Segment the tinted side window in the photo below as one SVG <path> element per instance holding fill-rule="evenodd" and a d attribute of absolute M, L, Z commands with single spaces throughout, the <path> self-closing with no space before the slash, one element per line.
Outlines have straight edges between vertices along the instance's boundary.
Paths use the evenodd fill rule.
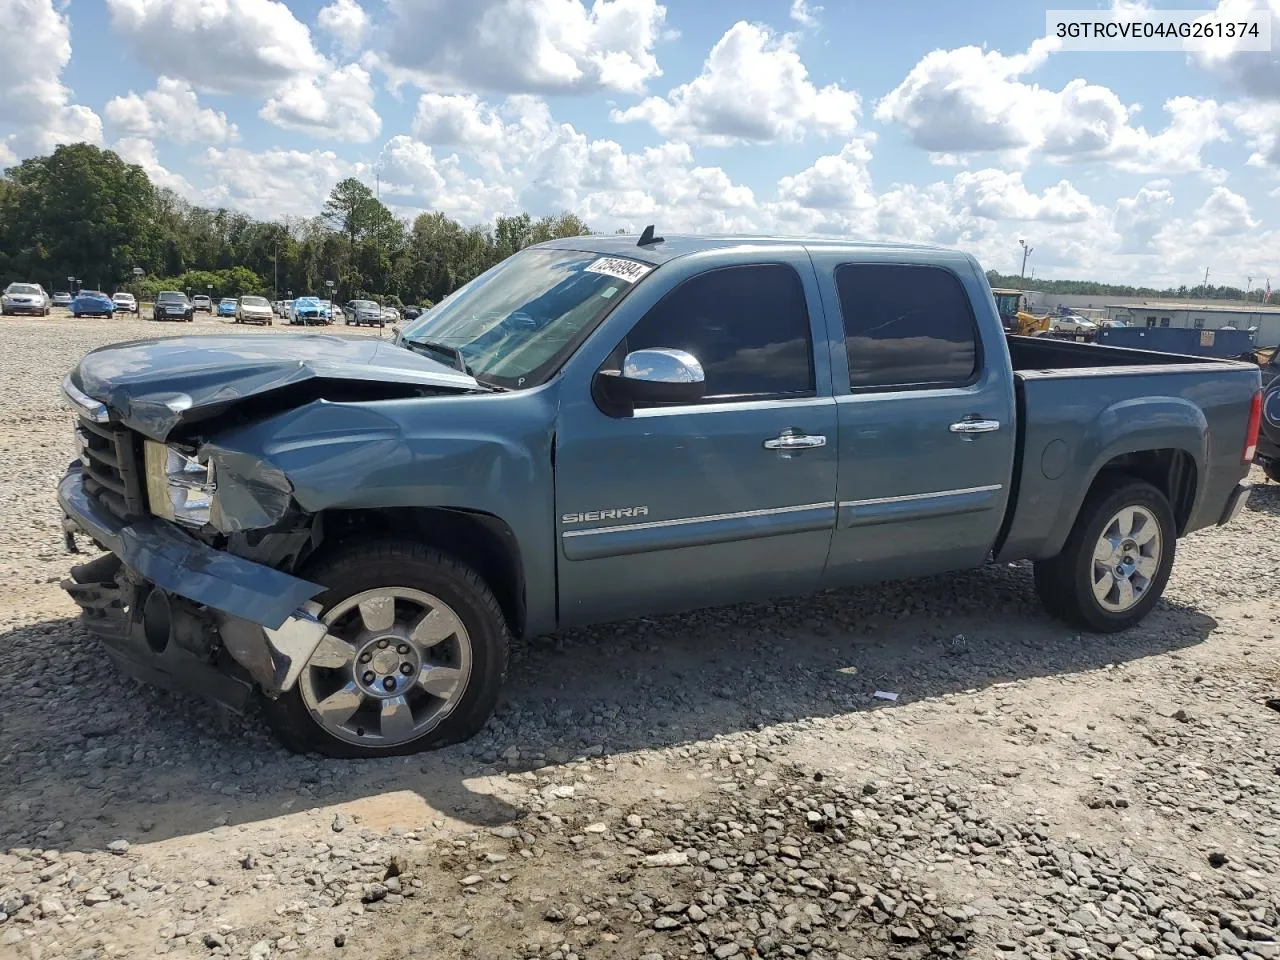
<path fill-rule="evenodd" d="M 673 348 L 687 351 L 701 362 L 706 376 L 706 397 L 723 399 L 786 395 L 812 395 L 815 391 L 809 318 L 802 283 L 795 271 L 788 266 L 772 264 L 721 268 L 688 279 L 670 292 L 638 322 L 626 339 L 626 349 Z"/>
<path fill-rule="evenodd" d="M 947 270 L 925 266 L 880 264 L 850 264 L 836 267 L 835 277 L 843 318 L 851 388 L 896 387 L 957 384 L 970 381 L 977 370 L 978 354 L 977 330 L 968 297 L 958 279 Z"/>

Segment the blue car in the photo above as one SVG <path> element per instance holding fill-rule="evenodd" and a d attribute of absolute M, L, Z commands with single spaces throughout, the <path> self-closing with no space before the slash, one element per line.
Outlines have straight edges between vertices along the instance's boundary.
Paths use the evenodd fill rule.
<path fill-rule="evenodd" d="M 82 290 L 71 300 L 70 309 L 73 317 L 78 318 L 85 316 L 100 316 L 112 318 L 116 309 L 116 305 L 109 296 L 100 291 Z"/>
<path fill-rule="evenodd" d="M 217 311 L 217 316 L 224 317 L 235 318 L 236 312 L 237 302 L 235 298 L 224 298 L 218 302 Z"/>

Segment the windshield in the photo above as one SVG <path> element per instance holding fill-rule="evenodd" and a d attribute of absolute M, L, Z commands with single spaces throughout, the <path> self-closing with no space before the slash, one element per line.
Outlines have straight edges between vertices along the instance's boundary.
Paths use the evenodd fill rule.
<path fill-rule="evenodd" d="M 629 259 L 576 250 L 529 249 L 513 255 L 455 291 L 405 328 L 400 338 L 407 343 L 423 341 L 459 350 L 470 372 L 503 386 L 530 387 L 543 381 L 611 309 L 653 266 Z"/>
<path fill-rule="evenodd" d="M 356 309 L 362 309 L 377 310 L 379 306 L 374 302 L 366 300 L 356 300 L 351 302 L 351 306 Z"/>
<path fill-rule="evenodd" d="M 12 294 L 18 294 L 37 295 L 42 292 L 38 286 L 31 284 L 15 282 L 9 285 L 6 292 Z"/>
<path fill-rule="evenodd" d="M 164 302 L 174 302 L 183 303 L 186 299 L 184 294 L 179 292 L 172 292 L 166 291 L 158 293 L 157 300 Z"/>
<path fill-rule="evenodd" d="M 132 294 L 121 292 L 114 294 L 114 299 L 128 300 L 132 300 L 133 298 Z"/>
<path fill-rule="evenodd" d="M 99 291 L 85 290 L 81 290 L 81 296 L 86 297 L 92 297 L 96 298 L 107 299 L 105 294 Z"/>
<path fill-rule="evenodd" d="M 246 296 L 241 299 L 241 304 L 245 306 L 260 307 L 269 308 L 270 305 L 265 298 L 254 296 Z"/>

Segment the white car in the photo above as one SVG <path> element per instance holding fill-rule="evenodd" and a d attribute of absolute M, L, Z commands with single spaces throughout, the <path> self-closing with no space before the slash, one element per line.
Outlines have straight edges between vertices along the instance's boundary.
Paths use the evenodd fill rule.
<path fill-rule="evenodd" d="M 381 312 L 383 324 L 394 324 L 399 322 L 401 318 L 399 313 L 395 308 L 388 306 L 383 306 Z"/>
<path fill-rule="evenodd" d="M 274 312 L 271 304 L 265 297 L 248 295 L 240 297 L 236 304 L 235 323 L 258 323 L 273 326 Z"/>
<path fill-rule="evenodd" d="M 117 312 L 127 312 L 138 314 L 139 310 L 138 304 L 134 295 L 126 292 L 117 292 L 111 297 L 116 306 Z"/>
<path fill-rule="evenodd" d="M 1051 322 L 1051 328 L 1056 332 L 1080 334 L 1091 333 L 1096 333 L 1098 326 L 1095 322 L 1079 315 L 1070 314 L 1053 318 Z"/>
<path fill-rule="evenodd" d="M 48 316 L 51 308 L 51 300 L 40 284 L 18 282 L 8 284 L 0 298 L 0 315 L 24 314 Z"/>

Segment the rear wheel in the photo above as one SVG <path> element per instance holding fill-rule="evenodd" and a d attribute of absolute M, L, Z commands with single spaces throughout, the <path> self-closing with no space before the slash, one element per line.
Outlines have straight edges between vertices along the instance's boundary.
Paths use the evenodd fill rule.
<path fill-rule="evenodd" d="M 1100 633 L 1116 632 L 1135 625 L 1149 613 L 1161 596 L 1171 572 L 1176 552 L 1176 523 L 1166 497 L 1151 484 L 1128 477 L 1120 477 L 1098 485 L 1088 495 L 1060 554 L 1033 566 L 1037 594 L 1049 612 L 1070 623 Z"/>
<path fill-rule="evenodd" d="M 1272 461 L 1265 464 L 1262 468 L 1264 473 L 1268 479 L 1276 483 L 1280 483 L 1280 462 Z"/>
<path fill-rule="evenodd" d="M 409 754 L 465 740 L 481 728 L 493 710 L 505 678 L 509 638 L 506 621 L 492 591 L 473 570 L 446 554 L 413 543 L 381 542 L 350 548 L 306 572 L 307 578 L 329 588 L 315 600 L 329 631 L 308 663 L 294 689 L 264 706 L 268 721 L 285 745 L 298 752 L 313 751 L 336 757 L 367 757 Z"/>

